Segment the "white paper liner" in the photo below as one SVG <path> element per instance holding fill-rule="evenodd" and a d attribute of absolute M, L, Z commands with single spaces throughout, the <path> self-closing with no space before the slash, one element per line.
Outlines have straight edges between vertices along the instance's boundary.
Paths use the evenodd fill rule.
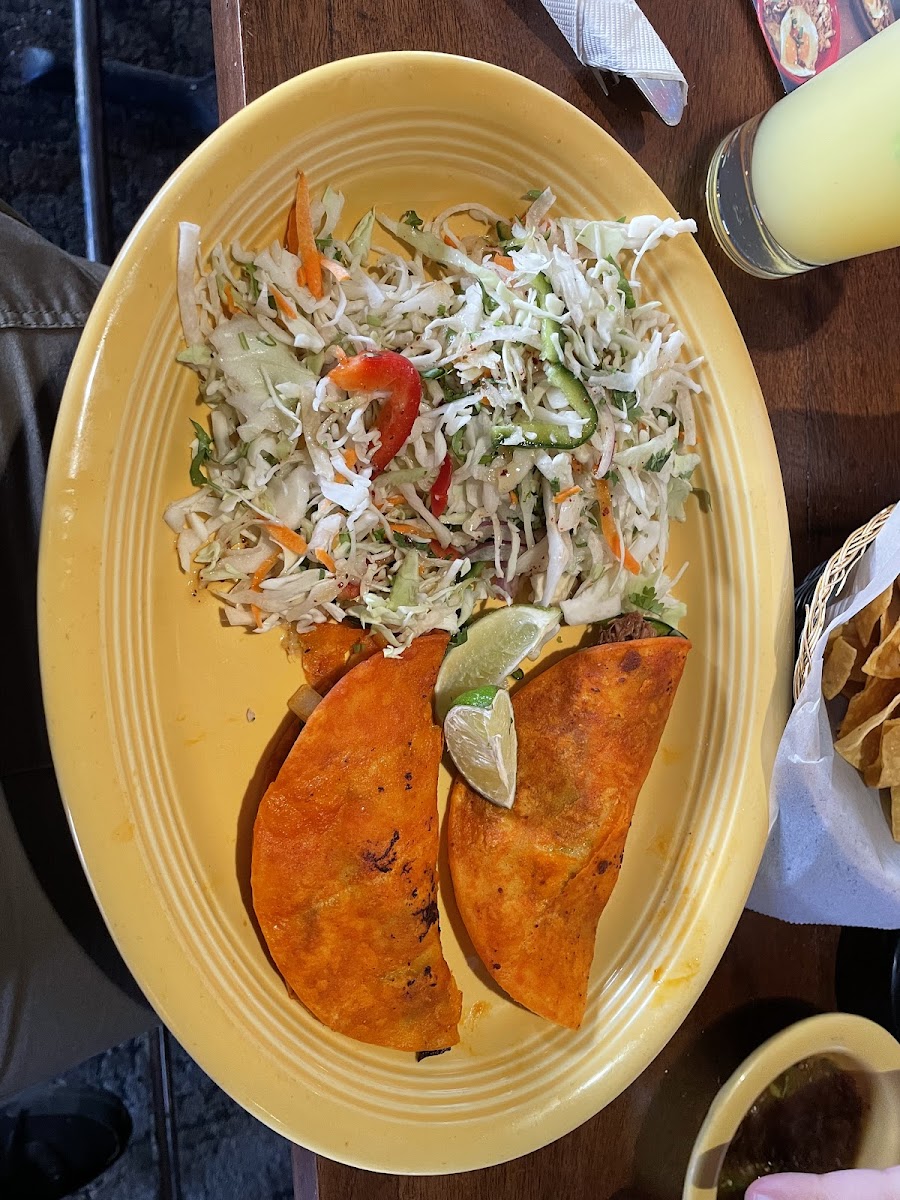
<path fill-rule="evenodd" d="M 825 629 L 814 651 L 807 681 L 788 721 L 775 761 L 770 796 L 773 823 L 764 856 L 748 902 L 753 910 L 789 921 L 900 929 L 900 844 L 894 843 L 877 790 L 867 788 L 858 772 L 834 752 L 832 723 L 821 692 L 822 658 L 828 634 L 880 593 L 900 574 L 900 509 L 898 505 L 827 611 Z"/>

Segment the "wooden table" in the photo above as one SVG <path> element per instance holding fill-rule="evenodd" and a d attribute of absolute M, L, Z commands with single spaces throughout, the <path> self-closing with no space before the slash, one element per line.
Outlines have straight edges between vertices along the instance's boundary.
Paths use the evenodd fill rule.
<path fill-rule="evenodd" d="M 755 280 L 730 265 L 715 243 L 705 215 L 703 188 L 709 157 L 724 133 L 778 99 L 782 89 L 759 32 L 750 0 L 643 1 L 643 8 L 674 54 L 690 84 L 689 104 L 679 127 L 670 130 L 648 109 L 630 83 L 621 82 L 606 97 L 590 70 L 581 66 L 538 0 L 214 0 L 213 13 L 220 106 L 223 119 L 266 90 L 300 71 L 353 54 L 392 49 L 429 49 L 483 58 L 531 78 L 568 100 L 616 137 L 658 183 L 681 213 L 698 218 L 700 244 L 714 267 L 743 331 L 766 398 L 781 461 L 798 579 L 900 492 L 900 375 L 897 370 L 900 252 L 887 253 L 778 283 Z M 560 1196 L 612 1200 L 673 1200 L 680 1195 L 687 1141 L 698 1125 L 706 1096 L 753 1044 L 809 1007 L 832 1008 L 836 930 L 824 927 L 793 927 L 746 912 L 717 971 L 687 1021 L 653 1065 L 614 1104 L 560 1142 L 516 1162 L 469 1175 L 419 1179 L 376 1176 L 319 1159 L 318 1180 L 321 1200 L 531 1200 Z M 679 1150 L 663 1151 L 677 1140 L 659 1134 L 684 1131 Z"/>

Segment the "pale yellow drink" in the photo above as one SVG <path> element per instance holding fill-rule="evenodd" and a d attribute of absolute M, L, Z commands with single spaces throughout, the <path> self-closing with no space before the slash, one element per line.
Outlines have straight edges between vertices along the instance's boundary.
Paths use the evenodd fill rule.
<path fill-rule="evenodd" d="M 764 116 L 754 136 L 751 160 L 752 192 L 761 218 L 773 237 L 789 253 L 808 265 L 832 262 L 900 245 L 900 25 L 898 21 L 783 99 Z"/>

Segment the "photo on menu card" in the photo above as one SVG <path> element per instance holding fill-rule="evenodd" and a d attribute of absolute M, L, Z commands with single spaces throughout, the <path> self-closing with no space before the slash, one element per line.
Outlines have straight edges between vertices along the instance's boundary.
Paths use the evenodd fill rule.
<path fill-rule="evenodd" d="M 892 24 L 900 14 L 900 0 L 794 0 L 754 0 L 757 17 L 771 55 L 779 71 L 786 90 L 791 91 L 806 80 L 822 72 L 844 55 Z"/>

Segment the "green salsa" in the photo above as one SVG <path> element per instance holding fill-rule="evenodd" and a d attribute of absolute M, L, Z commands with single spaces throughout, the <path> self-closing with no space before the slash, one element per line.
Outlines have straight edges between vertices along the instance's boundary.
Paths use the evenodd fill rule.
<path fill-rule="evenodd" d="M 743 1200 L 747 1186 L 762 1176 L 785 1171 L 823 1173 L 855 1167 L 871 1099 L 865 1081 L 825 1056 L 814 1056 L 796 1063 L 779 1076 L 755 1100 L 730 1143 L 718 1179 L 717 1200 Z"/>

